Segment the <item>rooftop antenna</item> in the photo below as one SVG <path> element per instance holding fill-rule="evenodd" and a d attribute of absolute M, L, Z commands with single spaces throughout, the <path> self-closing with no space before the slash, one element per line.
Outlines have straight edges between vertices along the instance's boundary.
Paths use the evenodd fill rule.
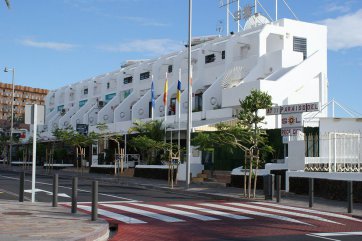
<path fill-rule="evenodd" d="M 218 20 L 216 26 L 216 30 L 219 34 L 220 36 L 223 31 L 223 21 L 222 20 Z"/>
<path fill-rule="evenodd" d="M 299 20 L 295 13 L 293 11 L 290 7 L 286 1 L 287 0 L 283 0 L 284 3 L 292 14 L 296 20 Z"/>
<path fill-rule="evenodd" d="M 242 11 L 242 15 L 244 20 L 247 21 L 252 15 L 252 6 L 250 5 L 245 5 Z"/>
<path fill-rule="evenodd" d="M 240 0 L 238 0 L 237 3 L 237 15 L 236 13 L 237 19 L 237 31 L 240 32 L 240 23 L 241 15 L 240 4 Z"/>
<path fill-rule="evenodd" d="M 223 1 L 225 0 L 220 0 L 219 3 L 220 3 L 219 6 L 220 8 L 226 6 L 226 35 L 228 36 L 230 32 L 230 23 L 229 18 L 231 14 L 233 18 L 236 22 L 237 20 L 238 30 L 239 33 L 240 29 L 240 21 L 241 17 L 240 4 L 240 0 L 226 0 L 226 2 Z M 238 9 L 233 15 L 230 11 L 230 5 L 237 2 L 238 7 L 236 8 Z"/>

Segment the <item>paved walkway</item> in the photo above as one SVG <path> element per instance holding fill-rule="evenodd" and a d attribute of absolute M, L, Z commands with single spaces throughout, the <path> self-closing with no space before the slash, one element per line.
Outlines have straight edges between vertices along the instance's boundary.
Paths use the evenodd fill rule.
<path fill-rule="evenodd" d="M 108 223 L 101 219 L 94 221 L 90 221 L 90 215 L 80 214 L 70 214 L 68 209 L 61 207 L 50 207 L 50 203 L 35 203 L 27 202 L 21 203 L 13 201 L 0 201 L 0 240 L 13 241 L 17 241 L 21 240 L 28 241 L 36 241 L 40 240 L 53 241 L 69 240 L 76 241 L 103 241 L 108 240 L 109 234 L 109 227 Z"/>

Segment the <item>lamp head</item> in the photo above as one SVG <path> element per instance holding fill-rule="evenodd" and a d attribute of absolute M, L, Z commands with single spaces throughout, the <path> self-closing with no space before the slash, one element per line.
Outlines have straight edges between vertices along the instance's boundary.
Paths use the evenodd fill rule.
<path fill-rule="evenodd" d="M 9 72 L 9 70 L 6 66 L 4 69 L 4 72 Z"/>

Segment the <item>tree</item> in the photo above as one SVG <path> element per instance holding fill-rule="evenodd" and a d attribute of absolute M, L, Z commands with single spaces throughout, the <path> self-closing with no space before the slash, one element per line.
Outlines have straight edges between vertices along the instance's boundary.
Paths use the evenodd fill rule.
<path fill-rule="evenodd" d="M 171 143 L 167 143 L 165 140 L 165 135 L 163 121 L 157 120 L 151 120 L 153 121 L 146 122 L 136 121 L 133 126 L 129 129 L 129 133 L 134 133 L 137 135 L 131 139 L 130 144 L 143 155 L 149 164 L 155 163 L 155 159 L 158 154 L 162 152 L 163 156 L 162 161 L 163 164 L 168 166 L 168 182 L 172 189 L 173 188 L 175 176 L 174 177 L 175 165 L 178 169 L 179 161 L 176 164 L 174 161 L 174 157 L 179 155 L 178 146 Z"/>
<path fill-rule="evenodd" d="M 69 127 L 65 129 L 59 129 L 59 128 L 54 131 L 53 130 L 53 135 L 59 140 L 71 146 L 75 147 L 76 155 L 76 165 L 78 170 L 79 164 L 79 160 L 80 162 L 81 170 L 83 173 L 83 161 L 85 158 L 85 147 L 89 146 L 100 137 L 97 133 L 93 132 L 91 132 L 87 135 L 85 135 L 81 134 L 70 127 Z"/>
<path fill-rule="evenodd" d="M 146 122 L 138 121 L 134 122 L 133 126 L 129 129 L 128 133 L 134 133 L 137 135 L 131 139 L 130 143 L 133 147 L 139 151 L 144 154 L 144 156 L 149 164 L 154 163 L 157 155 L 164 147 L 163 147 L 165 135 L 164 130 L 163 121 L 157 120 L 151 120 L 153 121 Z M 166 152 L 164 152 L 165 158 L 166 160 Z"/>
<path fill-rule="evenodd" d="M 120 165 L 118 165 L 118 169 L 120 166 L 120 173 L 123 174 L 124 168 L 124 162 L 125 158 L 124 153 L 124 149 L 121 149 L 120 146 L 121 141 L 122 143 L 123 135 L 116 133 L 112 133 L 107 131 L 108 129 L 108 127 L 106 123 L 100 123 L 96 126 L 100 133 L 100 140 L 106 141 L 110 140 L 115 142 L 117 145 L 116 153 L 120 159 Z M 116 173 L 117 159 L 115 156 L 115 175 Z M 119 174 L 119 169 L 118 172 Z"/>
<path fill-rule="evenodd" d="M 252 178 L 254 178 L 254 187 L 253 196 L 255 197 L 257 178 L 257 171 L 260 164 L 260 159 L 265 153 L 273 151 L 272 149 L 267 143 L 266 132 L 262 130 L 260 124 L 264 122 L 264 117 L 258 115 L 258 110 L 268 108 L 272 106 L 271 96 L 264 92 L 257 90 L 252 90 L 250 95 L 246 96 L 244 100 L 240 101 L 241 110 L 239 114 L 237 123 L 233 126 L 221 123 L 215 126 L 217 127 L 217 132 L 202 133 L 198 134 L 193 140 L 193 145 L 197 145 L 200 150 L 204 150 L 217 147 L 225 148 L 231 151 L 235 148 L 241 149 L 245 153 L 244 164 L 244 195 L 250 198 L 251 196 L 251 188 Z M 247 179 L 247 165 L 249 165 L 248 180 Z M 253 175 L 254 171 L 253 166 L 255 166 L 255 175 Z"/>

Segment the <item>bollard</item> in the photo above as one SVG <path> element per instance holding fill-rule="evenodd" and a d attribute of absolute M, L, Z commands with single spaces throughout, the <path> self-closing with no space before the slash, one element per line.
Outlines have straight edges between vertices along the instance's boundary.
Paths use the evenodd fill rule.
<path fill-rule="evenodd" d="M 20 181 L 19 196 L 19 202 L 24 202 L 24 194 L 25 178 L 25 172 L 21 172 L 20 175 Z"/>
<path fill-rule="evenodd" d="M 314 180 L 313 178 L 309 178 L 309 207 L 312 208 L 314 203 Z"/>
<path fill-rule="evenodd" d="M 72 186 L 72 202 L 71 213 L 77 213 L 77 193 L 78 183 L 78 179 L 77 177 L 73 177 Z"/>
<path fill-rule="evenodd" d="M 274 185 L 273 180 L 274 175 L 268 174 L 263 177 L 263 184 L 264 190 L 265 200 L 272 200 L 273 198 Z"/>
<path fill-rule="evenodd" d="M 58 205 L 58 181 L 59 177 L 58 179 L 58 174 L 54 174 L 53 179 L 53 196 L 52 205 L 53 207 L 57 207 Z"/>
<path fill-rule="evenodd" d="M 276 178 L 276 193 L 277 191 L 276 196 L 277 202 L 279 203 L 281 199 L 281 175 L 277 175 Z"/>
<path fill-rule="evenodd" d="M 93 181 L 92 186 L 92 219 L 90 220 L 95 221 L 97 220 L 98 212 L 97 208 L 98 206 L 98 181 Z"/>
<path fill-rule="evenodd" d="M 352 213 L 353 211 L 353 183 L 352 181 L 348 181 L 347 184 L 347 193 L 348 197 L 347 195 L 348 207 L 348 213 Z"/>

